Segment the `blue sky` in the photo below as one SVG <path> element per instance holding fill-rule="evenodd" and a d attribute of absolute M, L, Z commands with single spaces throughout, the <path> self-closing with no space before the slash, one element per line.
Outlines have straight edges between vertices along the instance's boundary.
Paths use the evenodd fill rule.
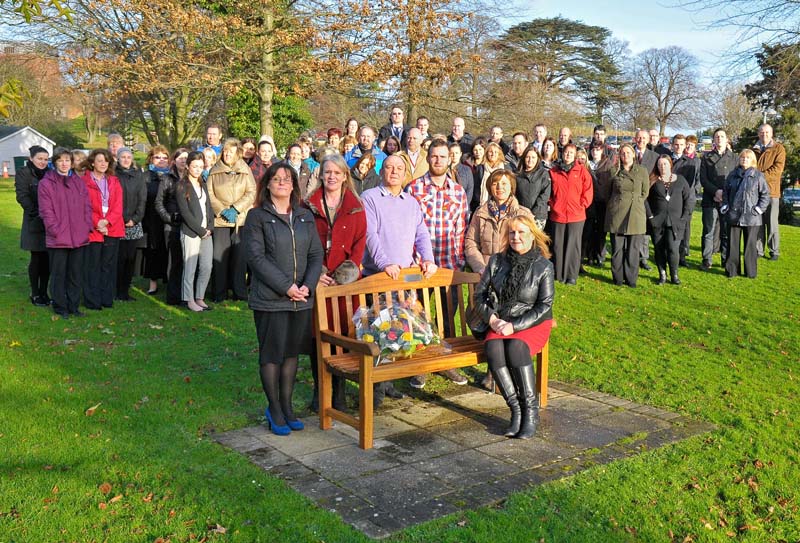
<path fill-rule="evenodd" d="M 652 1 L 640 2 L 621 1 L 601 2 L 597 0 L 574 0 L 567 3 L 562 0 L 535 0 L 519 21 L 560 15 L 568 19 L 579 20 L 587 24 L 608 28 L 616 38 L 628 41 L 632 53 L 636 54 L 653 47 L 659 48 L 676 45 L 686 48 L 696 56 L 704 69 L 700 71 L 712 77 L 728 71 L 721 66 L 726 63 L 722 57 L 736 46 L 736 33 L 734 29 L 708 29 L 703 24 L 704 20 L 712 20 L 716 14 L 703 12 L 693 13 L 678 7 L 668 7 Z"/>

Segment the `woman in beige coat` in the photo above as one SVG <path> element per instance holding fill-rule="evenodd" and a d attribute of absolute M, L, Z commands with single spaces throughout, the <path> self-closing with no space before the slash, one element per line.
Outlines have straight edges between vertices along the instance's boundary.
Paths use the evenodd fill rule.
<path fill-rule="evenodd" d="M 242 149 L 239 140 L 230 137 L 224 143 L 220 160 L 212 167 L 207 180 L 207 188 L 214 216 L 213 263 L 213 281 L 212 285 L 213 301 L 218 302 L 225 300 L 229 289 L 233 291 L 233 299 L 247 299 L 246 274 L 246 261 L 243 247 L 240 244 L 240 229 L 244 224 L 247 213 L 254 206 L 256 187 L 252 172 L 242 157 Z"/>
<path fill-rule="evenodd" d="M 502 250 L 503 241 L 507 241 L 507 226 L 511 219 L 518 217 L 528 217 L 532 222 L 534 218 L 529 209 L 520 205 L 514 195 L 516 191 L 516 175 L 509 170 L 500 169 L 491 173 L 487 179 L 485 189 L 489 196 L 487 202 L 477 208 L 473 215 L 465 237 L 465 256 L 468 264 L 472 271 L 482 274 L 492 255 Z M 493 390 L 492 374 L 488 372 L 480 385 L 489 390 Z"/>

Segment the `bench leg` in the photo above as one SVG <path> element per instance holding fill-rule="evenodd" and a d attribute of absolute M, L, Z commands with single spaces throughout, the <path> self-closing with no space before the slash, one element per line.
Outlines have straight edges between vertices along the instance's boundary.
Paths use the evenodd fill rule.
<path fill-rule="evenodd" d="M 328 411 L 332 406 L 332 375 L 327 365 L 324 361 L 322 356 L 318 354 L 318 394 L 320 426 L 321 430 L 329 430 L 332 426 L 332 418 L 328 415 Z"/>
<path fill-rule="evenodd" d="M 359 446 L 363 449 L 371 449 L 373 445 L 373 384 L 370 380 L 364 379 L 363 374 L 359 384 Z"/>
<path fill-rule="evenodd" d="M 539 405 L 541 409 L 547 406 L 548 382 L 549 343 L 549 340 L 537 355 L 536 385 L 539 398 Z"/>

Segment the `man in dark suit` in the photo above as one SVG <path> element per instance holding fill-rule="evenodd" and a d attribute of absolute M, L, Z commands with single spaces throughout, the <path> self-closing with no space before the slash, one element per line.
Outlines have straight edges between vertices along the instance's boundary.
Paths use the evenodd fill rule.
<path fill-rule="evenodd" d="M 403 150 L 407 148 L 407 135 L 408 131 L 411 127 L 404 124 L 404 113 L 402 107 L 395 105 L 390 109 L 389 122 L 380 128 L 378 136 L 378 146 L 382 149 L 387 138 L 391 136 L 397 137 L 400 141 Z"/>
<path fill-rule="evenodd" d="M 650 136 L 648 131 L 643 129 L 638 129 L 634 138 L 634 148 L 636 155 L 636 162 L 645 168 L 649 176 L 653 171 L 656 165 L 659 155 L 647 147 L 650 141 Z M 648 262 L 649 256 L 649 240 L 645 237 L 640 249 L 640 267 L 648 271 L 652 269 Z"/>

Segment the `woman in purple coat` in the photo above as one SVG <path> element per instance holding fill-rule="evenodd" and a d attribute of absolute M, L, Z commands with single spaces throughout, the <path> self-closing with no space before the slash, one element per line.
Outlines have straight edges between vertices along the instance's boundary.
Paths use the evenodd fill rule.
<path fill-rule="evenodd" d="M 45 226 L 45 240 L 49 255 L 51 279 L 50 287 L 53 308 L 56 314 L 67 320 L 70 315 L 79 316 L 83 315 L 78 309 L 80 298 L 83 261 L 83 249 L 89 242 L 89 234 L 93 230 L 92 211 L 87 188 L 83 180 L 72 171 L 72 156 L 69 150 L 57 147 L 52 157 L 55 168 L 47 172 L 39 184 L 38 192 L 39 212 Z"/>

